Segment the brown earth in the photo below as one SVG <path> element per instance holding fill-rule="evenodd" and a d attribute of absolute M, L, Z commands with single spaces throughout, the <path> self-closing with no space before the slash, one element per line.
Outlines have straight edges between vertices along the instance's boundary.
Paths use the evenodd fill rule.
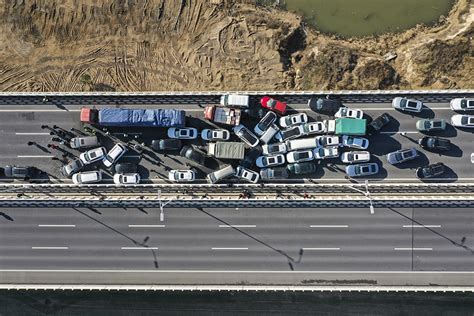
<path fill-rule="evenodd" d="M 473 43 L 474 23 L 474 6 L 470 0 L 458 0 L 448 17 L 434 27 L 419 26 L 400 34 L 388 34 L 377 37 L 344 40 L 321 34 L 305 27 L 300 18 L 292 13 L 273 8 L 255 5 L 253 0 L 0 0 L 0 41 L 0 91 L 90 91 L 237 90 L 402 89 L 474 88 L 472 77 L 474 65 Z M 382 56 L 389 52 L 395 52 L 398 57 L 387 62 Z"/>

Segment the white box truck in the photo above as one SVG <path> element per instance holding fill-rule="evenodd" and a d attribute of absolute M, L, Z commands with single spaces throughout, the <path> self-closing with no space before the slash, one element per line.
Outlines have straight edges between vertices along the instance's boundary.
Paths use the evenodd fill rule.
<path fill-rule="evenodd" d="M 220 104 L 224 106 L 227 106 L 232 107 L 232 106 L 244 108 L 248 108 L 249 106 L 249 97 L 250 96 L 246 95 L 228 94 L 226 95 L 222 95 L 220 100 Z"/>

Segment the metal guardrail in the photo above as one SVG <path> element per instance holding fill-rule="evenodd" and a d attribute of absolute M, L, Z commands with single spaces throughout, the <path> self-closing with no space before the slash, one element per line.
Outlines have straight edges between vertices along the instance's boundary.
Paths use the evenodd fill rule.
<path fill-rule="evenodd" d="M 346 102 L 352 102 L 356 103 L 367 102 L 373 103 L 378 102 L 389 102 L 396 96 L 402 95 L 417 98 L 424 102 L 447 102 L 452 98 L 461 96 L 474 97 L 474 90 L 467 89 L 463 90 L 358 90 L 326 91 L 322 90 L 314 91 L 182 91 L 160 92 L 45 92 L 41 93 L 31 92 L 0 92 L 0 105 L 43 105 L 47 104 L 54 105 L 113 105 L 120 104 L 124 105 L 137 104 L 149 105 L 168 104 L 218 103 L 220 95 L 231 93 L 246 94 L 251 96 L 252 101 L 256 102 L 261 96 L 266 95 L 276 96 L 283 101 L 290 103 L 307 103 L 308 98 L 331 97 Z M 46 95 L 49 101 L 42 101 Z"/>

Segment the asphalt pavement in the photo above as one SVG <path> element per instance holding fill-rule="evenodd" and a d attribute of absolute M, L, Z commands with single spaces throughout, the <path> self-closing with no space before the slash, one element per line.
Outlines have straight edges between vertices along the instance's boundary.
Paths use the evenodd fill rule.
<path fill-rule="evenodd" d="M 413 272 L 459 272 L 474 271 L 474 253 L 473 208 L 377 208 L 372 216 L 367 208 L 320 208 L 316 209 L 296 208 L 251 208 L 229 209 L 165 208 L 165 221 L 160 222 L 158 208 L 30 208 L 2 209 L 0 215 L 0 271 L 14 270 L 19 271 L 103 270 L 112 271 L 211 271 L 296 272 L 347 272 L 356 271 L 373 272 L 390 271 Z"/>
<path fill-rule="evenodd" d="M 423 150 L 416 144 L 416 140 L 424 135 L 416 131 L 415 124 L 417 119 L 437 117 L 449 120 L 454 113 L 446 102 L 428 103 L 420 114 L 412 115 L 393 110 L 390 103 L 346 103 L 347 106 L 360 109 L 373 118 L 384 112 L 390 113 L 395 119 L 380 134 L 368 137 L 370 141 L 369 151 L 374 155 L 372 161 L 380 163 L 381 170 L 380 174 L 367 178 L 373 181 L 400 183 L 420 182 L 414 175 L 414 170 L 429 163 L 442 162 L 447 165 L 449 171 L 431 182 L 472 182 L 474 178 L 474 170 L 470 161 L 470 154 L 474 152 L 473 131 L 457 129 L 449 125 L 447 130 L 435 135 L 449 138 L 455 146 L 451 151 L 442 155 Z M 67 132 L 77 135 L 82 128 L 79 121 L 80 104 L 6 105 L 1 106 L 0 137 L 3 141 L 3 147 L 0 156 L 0 165 L 13 164 L 23 166 L 27 165 L 34 166 L 46 173 L 36 178 L 41 181 L 48 182 L 70 183 L 70 179 L 66 178 L 59 173 L 59 169 L 67 160 L 78 156 L 80 152 L 62 146 L 58 149 L 48 148 L 48 144 L 52 144 L 50 132 L 54 125 Z M 120 160 L 141 164 L 139 169 L 144 183 L 162 183 L 167 181 L 167 174 L 170 169 L 189 169 L 188 162 L 176 153 L 165 155 L 153 152 L 149 147 L 152 139 L 166 138 L 166 128 L 108 128 L 109 136 L 102 131 L 97 132 L 103 140 L 104 144 L 109 150 L 117 140 L 132 144 L 145 143 L 145 149 L 143 153 L 131 150 Z M 113 105 L 124 108 L 156 107 L 185 109 L 188 116 L 187 125 L 201 129 L 217 126 L 203 120 L 203 108 L 205 104 L 153 104 L 142 105 L 133 103 Z M 339 159 L 329 159 L 320 162 L 316 173 L 306 177 L 322 182 L 347 183 L 343 170 L 344 166 Z M 395 166 L 389 165 L 383 156 L 396 149 L 416 147 L 423 153 L 416 160 Z M 207 167 L 194 166 L 201 181 L 206 174 L 227 163 L 238 165 L 238 161 L 220 161 L 211 158 Z M 295 111 L 306 111 L 313 121 L 328 118 L 309 110 L 306 104 L 302 103 L 288 105 Z M 256 120 L 252 118 L 243 118 L 243 124 L 253 129 Z M 105 183 L 111 183 L 112 172 L 105 170 Z M 201 140 L 195 141 L 184 141 L 205 148 L 206 144 Z M 293 177 L 290 181 L 305 182 L 304 178 Z M 101 168 L 99 163 L 88 168 Z M 0 178 L 0 182 L 9 182 L 9 179 Z M 327 164 L 336 164 L 334 168 Z M 101 104 L 98 108 L 107 107 Z M 40 128 L 46 124 L 48 128 Z"/>

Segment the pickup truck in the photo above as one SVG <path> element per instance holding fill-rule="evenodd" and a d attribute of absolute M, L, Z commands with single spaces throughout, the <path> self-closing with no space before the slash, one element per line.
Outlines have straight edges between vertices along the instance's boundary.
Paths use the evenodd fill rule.
<path fill-rule="evenodd" d="M 220 107 L 215 105 L 207 105 L 204 110 L 204 115 L 205 119 L 213 122 L 218 123 L 236 126 L 240 124 L 241 114 L 241 110 L 237 109 L 224 107 Z"/>

